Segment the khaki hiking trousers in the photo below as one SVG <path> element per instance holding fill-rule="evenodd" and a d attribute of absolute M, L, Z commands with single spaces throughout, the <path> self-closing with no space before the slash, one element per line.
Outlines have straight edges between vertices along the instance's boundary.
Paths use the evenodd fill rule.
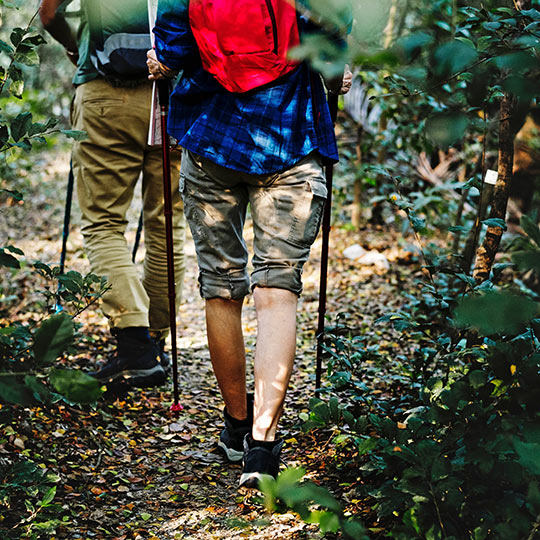
<path fill-rule="evenodd" d="M 88 138 L 73 145 L 73 167 L 77 185 L 78 200 L 82 214 L 82 232 L 92 271 L 96 274 L 107 278 L 110 289 L 102 298 L 102 309 L 113 328 L 146 327 L 160 337 L 166 336 L 169 326 L 168 290 L 161 148 L 147 146 L 151 101 L 151 84 L 142 84 L 134 88 L 115 88 L 101 78 L 77 87 L 72 109 L 72 124 L 74 129 L 87 131 Z M 178 187 L 181 151 L 177 148 L 171 152 L 176 295 L 176 306 L 180 304 L 185 265 L 184 252 L 185 225 L 181 200 Z M 127 222 L 126 215 L 142 172 L 142 187 L 145 258 L 142 280 L 132 260 L 132 254 L 125 237 Z"/>

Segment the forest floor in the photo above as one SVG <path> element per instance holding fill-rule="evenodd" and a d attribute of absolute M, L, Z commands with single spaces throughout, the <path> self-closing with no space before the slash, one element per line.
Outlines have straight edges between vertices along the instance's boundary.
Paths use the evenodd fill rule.
<path fill-rule="evenodd" d="M 237 491 L 240 466 L 227 464 L 215 445 L 222 427 L 222 403 L 210 364 L 205 338 L 204 307 L 197 290 L 197 268 L 193 244 L 189 236 L 187 242 L 187 271 L 178 321 L 181 402 L 184 408 L 178 419 L 168 413 L 172 397 L 172 382 L 158 389 L 110 392 L 93 407 L 77 407 L 60 402 L 50 408 L 22 409 L 11 424 L 1 427 L 0 458 L 16 454 L 31 458 L 45 471 L 59 476 L 56 495 L 58 525 L 55 531 L 39 538 L 128 540 L 219 539 L 249 538 L 290 540 L 322 537 L 315 527 L 290 514 L 267 514 L 258 494 Z M 348 325 L 379 346 L 381 353 L 390 357 L 400 348 L 399 339 L 390 329 L 374 324 L 378 317 L 399 307 L 401 290 L 408 287 L 419 270 L 417 264 L 411 265 L 411 248 L 399 242 L 397 233 L 374 226 L 355 233 L 336 226 L 332 232 L 327 313 L 331 321 L 339 314 L 347 317 Z M 297 361 L 286 402 L 281 433 L 286 442 L 283 455 L 286 466 L 303 466 L 312 480 L 330 488 L 350 510 L 364 518 L 376 538 L 377 523 L 366 505 L 346 495 L 354 484 L 363 481 L 357 470 L 337 470 L 334 455 L 326 447 L 333 433 L 321 432 L 302 433 L 299 413 L 308 412 L 309 399 L 315 395 L 315 331 L 317 320 L 320 243 L 319 237 L 304 273 L 305 291 L 300 300 Z M 30 171 L 25 203 L 8 209 L 0 215 L 0 234 L 23 250 L 28 261 L 40 260 L 49 264 L 58 264 L 69 157 L 63 154 L 52 160 L 44 158 Z M 78 341 L 76 353 L 59 360 L 62 364 L 88 371 L 104 360 L 113 347 L 107 324 L 97 309 L 91 308 L 80 316 L 82 338 Z M 10 307 L 10 318 L 33 317 L 40 303 L 39 284 L 29 266 L 10 278 L 9 287 L 16 299 L 4 300 Z M 85 273 L 90 269 L 83 250 L 78 209 L 75 204 L 68 248 L 68 268 Z M 363 266 L 343 256 L 344 248 L 356 243 L 385 255 L 391 267 Z M 243 321 L 248 357 L 252 357 L 257 330 L 252 299 L 247 299 Z M 20 506 L 3 512 L 0 527 L 12 527 L 29 517 L 22 500 Z M 127 241 L 133 243 L 140 201 L 134 201 Z M 138 261 L 142 259 L 145 245 L 140 246 Z"/>

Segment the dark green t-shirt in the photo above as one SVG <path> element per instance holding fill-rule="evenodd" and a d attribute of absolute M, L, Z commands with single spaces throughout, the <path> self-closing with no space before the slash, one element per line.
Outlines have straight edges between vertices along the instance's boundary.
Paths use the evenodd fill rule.
<path fill-rule="evenodd" d="M 83 0 L 65 0 L 60 9 L 65 13 L 66 18 L 70 19 L 70 16 L 75 16 L 79 18 L 79 25 L 77 31 L 77 40 L 79 56 L 76 73 L 73 78 L 73 84 L 79 85 L 100 77 L 90 58 L 91 48 L 89 27 L 85 12 L 81 5 Z M 69 10 L 66 9 L 70 6 Z"/>
<path fill-rule="evenodd" d="M 85 2 L 102 2 L 101 16 L 104 24 L 113 26 L 115 31 L 135 31 L 141 27 L 148 28 L 148 14 L 145 0 L 108 0 L 104 2 L 100 0 L 64 0 L 61 8 L 69 20 L 70 14 L 79 18 L 79 24 L 77 32 L 77 39 L 79 58 L 76 72 L 73 78 L 73 84 L 79 85 L 95 79 L 100 76 L 92 61 L 91 57 L 95 49 L 93 48 L 89 23 L 85 6 Z M 119 18 L 121 20 L 122 28 L 117 27 Z M 70 6 L 69 10 L 65 9 Z"/>

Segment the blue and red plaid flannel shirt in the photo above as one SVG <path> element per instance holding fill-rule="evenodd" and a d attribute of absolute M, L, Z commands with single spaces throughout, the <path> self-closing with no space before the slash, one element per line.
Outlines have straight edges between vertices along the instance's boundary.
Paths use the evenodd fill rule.
<path fill-rule="evenodd" d="M 244 94 L 229 93 L 202 68 L 196 43 L 189 25 L 188 0 L 160 0 L 155 32 L 158 60 L 173 70 L 182 70 L 183 74 L 172 95 L 168 127 L 169 133 L 176 138 L 181 146 L 224 167 L 252 174 L 269 174 L 288 169 L 307 155 L 316 150 L 325 158 L 336 162 L 338 157 L 334 131 L 322 82 L 319 75 L 311 73 L 304 63 L 277 84 Z"/>

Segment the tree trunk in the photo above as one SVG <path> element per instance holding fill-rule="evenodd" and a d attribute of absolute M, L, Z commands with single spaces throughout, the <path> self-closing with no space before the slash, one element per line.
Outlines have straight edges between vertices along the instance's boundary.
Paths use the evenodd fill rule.
<path fill-rule="evenodd" d="M 355 229 L 358 230 L 362 223 L 362 210 L 363 206 L 362 195 L 362 178 L 356 178 L 353 187 L 353 203 L 351 217 L 351 222 Z M 361 145 L 364 131 L 362 126 L 360 124 L 357 128 L 357 142 L 356 151 L 357 157 L 356 164 L 358 168 L 362 163 L 363 158 Z"/>
<path fill-rule="evenodd" d="M 383 45 L 385 48 L 389 48 L 393 41 L 396 30 L 396 27 L 398 23 L 397 19 L 398 15 L 398 0 L 392 0 L 391 6 L 389 12 L 389 18 L 386 27 L 384 28 L 383 35 L 384 36 Z"/>
<path fill-rule="evenodd" d="M 363 199 L 362 195 L 363 191 L 362 186 L 362 180 L 357 178 L 354 182 L 353 200 L 353 204 L 351 216 L 351 222 L 355 230 L 359 230 L 362 224 L 363 218 L 362 220 L 363 214 L 362 213 Z"/>
<path fill-rule="evenodd" d="M 501 101 L 500 108 L 499 133 L 499 153 L 498 178 L 493 193 L 489 218 L 505 219 L 512 177 L 514 150 L 514 138 L 516 134 L 513 119 L 516 112 L 516 99 L 509 95 L 504 95 Z M 489 226 L 482 245 L 477 249 L 475 269 L 473 275 L 477 282 L 482 282 L 488 279 L 498 250 L 503 232 L 503 227 Z"/>

